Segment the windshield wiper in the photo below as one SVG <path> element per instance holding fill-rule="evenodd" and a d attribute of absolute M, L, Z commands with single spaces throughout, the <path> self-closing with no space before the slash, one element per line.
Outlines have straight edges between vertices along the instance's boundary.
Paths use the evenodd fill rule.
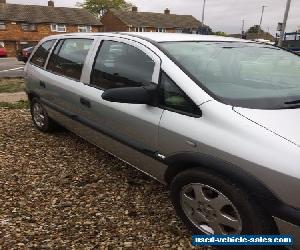
<path fill-rule="evenodd" d="M 289 101 L 290 102 L 285 102 L 285 104 L 290 105 L 300 104 L 300 98 L 299 100 Z"/>
<path fill-rule="evenodd" d="M 296 100 L 284 102 L 285 105 L 280 108 L 282 109 L 299 109 L 300 107 L 300 99 L 298 100 Z"/>

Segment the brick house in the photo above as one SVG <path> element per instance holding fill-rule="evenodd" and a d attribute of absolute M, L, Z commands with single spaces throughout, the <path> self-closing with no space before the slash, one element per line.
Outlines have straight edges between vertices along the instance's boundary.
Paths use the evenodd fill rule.
<path fill-rule="evenodd" d="M 7 4 L 5 0 L 0 0 L 0 44 L 5 46 L 9 56 L 16 56 L 17 54 L 22 48 L 37 44 L 41 39 L 47 36 L 64 32 L 97 32 L 102 31 L 103 24 L 87 11 L 83 9 L 76 8 L 56 7 L 55 8 L 53 0 L 48 1 L 48 6 L 47 6 L 12 4 Z"/>
<path fill-rule="evenodd" d="M 179 15 L 171 14 L 169 9 L 167 9 L 162 13 L 142 12 L 138 12 L 138 7 L 133 7 L 131 11 L 114 10 L 110 10 L 102 17 L 101 21 L 104 26 L 104 31 L 110 32 L 113 31 L 122 31 L 126 32 L 130 31 L 137 32 L 185 32 L 190 33 L 197 32 L 200 26 L 201 26 L 201 22 L 192 16 L 190 15 Z"/>

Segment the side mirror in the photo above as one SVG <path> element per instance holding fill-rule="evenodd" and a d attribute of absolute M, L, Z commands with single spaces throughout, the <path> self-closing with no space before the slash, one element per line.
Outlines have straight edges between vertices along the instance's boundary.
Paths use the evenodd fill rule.
<path fill-rule="evenodd" d="M 106 90 L 102 95 L 102 98 L 107 101 L 112 102 L 122 103 L 133 104 L 146 104 L 153 105 L 155 101 L 157 94 L 157 86 L 152 85 L 150 86 L 132 87 L 118 88 Z"/>

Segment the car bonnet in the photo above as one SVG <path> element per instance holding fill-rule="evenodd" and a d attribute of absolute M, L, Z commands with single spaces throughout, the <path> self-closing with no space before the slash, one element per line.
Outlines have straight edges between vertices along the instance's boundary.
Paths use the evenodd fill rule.
<path fill-rule="evenodd" d="M 233 110 L 242 116 L 263 127 L 282 137 L 287 140 L 300 147 L 300 109 L 290 109 L 270 110 L 248 109 L 246 108 L 234 107 Z"/>

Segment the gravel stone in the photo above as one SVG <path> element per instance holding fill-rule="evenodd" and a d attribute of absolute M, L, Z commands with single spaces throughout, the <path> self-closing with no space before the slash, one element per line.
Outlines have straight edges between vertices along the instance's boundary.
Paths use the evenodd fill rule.
<path fill-rule="evenodd" d="M 0 249 L 153 249 L 191 249 L 191 235 L 177 217 L 168 197 L 168 190 L 164 186 L 66 130 L 52 134 L 44 134 L 38 131 L 33 127 L 28 110 L 16 110 L 0 109 Z M 212 248 L 196 248 L 205 250 Z"/>

